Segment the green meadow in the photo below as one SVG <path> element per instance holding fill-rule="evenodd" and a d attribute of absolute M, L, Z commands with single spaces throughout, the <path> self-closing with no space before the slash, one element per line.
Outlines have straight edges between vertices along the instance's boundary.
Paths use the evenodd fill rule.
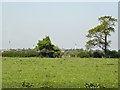
<path fill-rule="evenodd" d="M 91 83 L 95 85 L 99 84 L 100 85 L 105 87 L 106 88 L 117 88 L 118 86 L 118 59 L 104 58 L 34 58 L 27 58 L 7 57 L 3 57 L 2 60 L 2 88 L 45 88 L 86 88 L 86 85 Z"/>

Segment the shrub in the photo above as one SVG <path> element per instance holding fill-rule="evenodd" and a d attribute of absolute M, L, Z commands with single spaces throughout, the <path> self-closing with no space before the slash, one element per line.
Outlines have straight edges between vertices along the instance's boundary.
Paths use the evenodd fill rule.
<path fill-rule="evenodd" d="M 96 50 L 94 51 L 92 56 L 95 58 L 101 58 L 105 55 L 104 54 L 103 52 L 99 50 Z"/>
<path fill-rule="evenodd" d="M 28 50 L 20 50 L 16 51 L 18 50 L 14 50 L 6 51 L 2 52 L 2 56 L 5 57 L 38 57 L 39 55 L 37 51 L 30 49 Z"/>
<path fill-rule="evenodd" d="M 86 58 L 90 57 L 90 55 L 88 51 L 80 51 L 77 56 L 77 57 Z"/>
<path fill-rule="evenodd" d="M 95 89 L 96 88 L 104 88 L 106 87 L 98 83 L 97 84 L 93 83 L 86 83 L 85 86 L 87 88 Z"/>

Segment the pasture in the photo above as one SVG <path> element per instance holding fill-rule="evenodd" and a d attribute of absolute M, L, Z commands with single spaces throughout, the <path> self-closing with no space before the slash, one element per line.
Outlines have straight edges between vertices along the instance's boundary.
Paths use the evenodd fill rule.
<path fill-rule="evenodd" d="M 88 84 L 90 83 L 99 84 L 105 87 L 106 88 L 113 88 L 118 87 L 118 59 L 102 58 L 27 58 L 7 57 L 3 57 L 2 60 L 2 87 L 5 88 L 20 88 L 27 87 L 27 85 L 31 88 L 85 88 L 86 83 Z"/>

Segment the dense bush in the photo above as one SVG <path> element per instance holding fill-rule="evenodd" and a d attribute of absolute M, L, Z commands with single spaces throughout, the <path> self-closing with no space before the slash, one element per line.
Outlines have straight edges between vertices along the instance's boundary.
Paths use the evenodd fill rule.
<path fill-rule="evenodd" d="M 90 53 L 87 51 L 80 51 L 77 56 L 77 57 L 86 58 L 90 57 Z"/>
<path fill-rule="evenodd" d="M 95 58 L 100 58 L 104 57 L 104 53 L 103 52 L 99 50 L 96 50 L 94 51 L 92 56 Z"/>
<path fill-rule="evenodd" d="M 118 51 L 112 50 L 113 51 L 108 50 L 107 53 L 106 57 L 107 56 L 109 58 L 120 58 L 120 51 L 116 52 Z"/>

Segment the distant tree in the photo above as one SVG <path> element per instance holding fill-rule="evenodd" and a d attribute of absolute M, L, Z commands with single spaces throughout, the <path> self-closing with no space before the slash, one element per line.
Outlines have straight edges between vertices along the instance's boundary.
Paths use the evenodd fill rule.
<path fill-rule="evenodd" d="M 106 56 L 109 58 L 119 58 L 119 52 L 118 52 L 115 50 L 109 51 L 111 50 L 107 50 L 107 52 Z"/>
<path fill-rule="evenodd" d="M 61 50 L 56 46 L 52 44 L 50 39 L 49 36 L 45 36 L 47 37 L 43 38 L 43 40 L 39 40 L 36 46 L 37 51 L 39 51 L 41 57 L 59 57 L 61 53 Z"/>
<path fill-rule="evenodd" d="M 102 49 L 103 51 L 104 49 L 104 53 L 106 57 L 106 54 L 107 50 L 110 45 L 110 42 L 112 41 L 108 40 L 108 36 L 111 36 L 111 32 L 114 32 L 115 30 L 114 25 L 115 27 L 115 22 L 118 20 L 116 19 L 111 16 L 102 16 L 104 17 L 100 17 L 98 20 L 101 22 L 100 25 L 97 26 L 89 30 L 87 35 L 85 36 L 89 39 L 86 43 L 86 45 L 87 49 L 94 48 L 94 47 L 98 47 Z"/>

